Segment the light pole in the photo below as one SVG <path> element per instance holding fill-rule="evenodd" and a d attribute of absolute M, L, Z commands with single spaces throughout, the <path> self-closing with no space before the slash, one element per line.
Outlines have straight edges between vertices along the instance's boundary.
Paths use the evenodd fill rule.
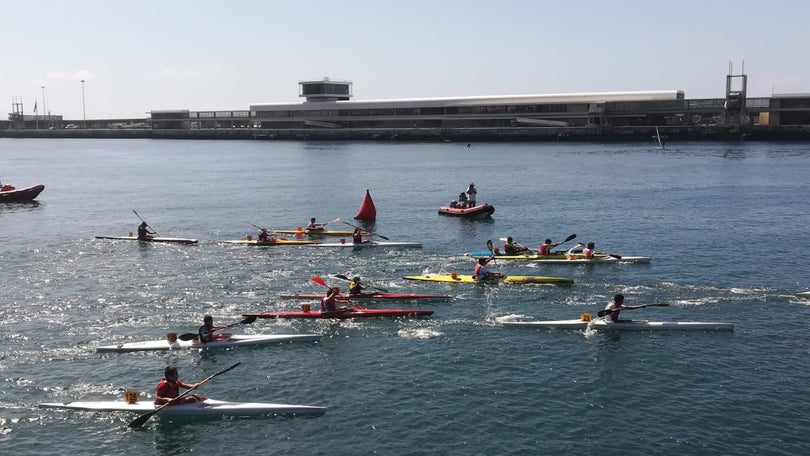
<path fill-rule="evenodd" d="M 45 96 L 45 86 L 41 86 L 42 92 L 42 96 L 43 104 L 42 108 L 44 115 L 44 116 L 47 115 L 46 103 Z M 47 118 L 43 117 L 45 126 L 47 130 Z"/>
<path fill-rule="evenodd" d="M 85 84 L 85 80 L 83 79 L 81 80 L 82 88 L 82 97 L 83 117 L 83 128 L 85 129 L 87 128 L 86 121 L 85 99 L 85 88 L 84 90 Z"/>

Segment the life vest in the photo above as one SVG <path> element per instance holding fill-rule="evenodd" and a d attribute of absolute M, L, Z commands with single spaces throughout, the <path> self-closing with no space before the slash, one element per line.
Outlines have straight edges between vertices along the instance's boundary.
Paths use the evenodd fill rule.
<path fill-rule="evenodd" d="M 550 245 L 545 243 L 540 245 L 539 252 L 540 255 L 549 255 L 550 253 Z"/>

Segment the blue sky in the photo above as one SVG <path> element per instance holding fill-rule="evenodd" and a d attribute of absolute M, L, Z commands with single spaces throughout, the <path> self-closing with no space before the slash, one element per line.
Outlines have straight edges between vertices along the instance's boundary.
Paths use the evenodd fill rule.
<path fill-rule="evenodd" d="M 161 109 L 228 110 L 248 109 L 251 103 L 298 102 L 298 81 L 327 77 L 352 81 L 355 100 L 457 96 L 683 89 L 688 98 L 722 98 L 730 61 L 737 73 L 744 66 L 749 77 L 748 96 L 768 96 L 773 93 L 810 93 L 810 60 L 807 55 L 810 2 L 794 0 L 634 1 L 403 0 L 281 1 L 92 0 L 36 1 L 0 0 L 4 40 L 0 73 L 0 97 L 10 113 L 12 102 L 21 100 L 28 115 L 37 99 L 41 111 L 43 85 L 49 112 L 73 119 L 82 118 L 82 78 L 84 82 L 86 118 L 143 117 L 148 111 Z"/>

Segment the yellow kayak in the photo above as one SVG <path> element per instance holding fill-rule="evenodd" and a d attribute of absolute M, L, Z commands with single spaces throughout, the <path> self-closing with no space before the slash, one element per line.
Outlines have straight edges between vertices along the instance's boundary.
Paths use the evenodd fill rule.
<path fill-rule="evenodd" d="M 449 274 L 433 274 L 403 277 L 404 279 L 409 280 L 440 282 L 463 283 L 496 283 L 500 282 L 515 283 L 531 283 L 554 284 L 573 284 L 573 280 L 559 277 L 539 276 L 501 276 L 492 280 L 478 281 L 474 280 L 471 274 L 462 274 L 453 273 Z"/>

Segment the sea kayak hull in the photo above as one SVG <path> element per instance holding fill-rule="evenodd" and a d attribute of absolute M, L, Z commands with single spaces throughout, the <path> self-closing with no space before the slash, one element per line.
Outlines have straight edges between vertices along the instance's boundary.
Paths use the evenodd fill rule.
<path fill-rule="evenodd" d="M 287 234 L 292 235 L 301 236 L 305 235 L 314 237 L 325 236 L 337 236 L 350 237 L 353 235 L 353 231 L 345 230 L 331 230 L 326 229 L 322 230 L 273 230 L 277 233 L 282 234 Z"/>
<path fill-rule="evenodd" d="M 438 300 L 451 300 L 454 298 L 450 295 L 430 294 L 391 293 L 379 292 L 370 292 L 351 295 L 349 294 L 339 294 L 337 299 L 350 300 Z M 299 294 L 282 295 L 281 298 L 300 299 L 321 299 L 325 297 L 326 293 L 297 293 Z"/>
<path fill-rule="evenodd" d="M 360 249 L 381 247 L 396 248 L 421 248 L 423 244 L 412 242 L 384 241 L 375 241 L 357 244 L 347 241 L 348 242 L 328 243 L 313 243 L 312 247 L 334 247 L 347 248 Z"/>
<path fill-rule="evenodd" d="M 584 264 L 607 263 L 651 263 L 651 257 L 643 256 L 612 256 L 608 254 L 598 254 L 593 258 L 587 259 L 581 254 L 556 253 L 549 255 L 540 255 L 537 253 L 531 253 L 520 255 L 495 255 L 494 258 L 498 260 L 506 260 L 531 261 L 544 264 Z M 464 254 L 476 259 L 493 257 L 491 253 L 487 251 L 477 251 Z"/>
<path fill-rule="evenodd" d="M 32 201 L 44 190 L 45 186 L 42 184 L 37 184 L 35 185 L 18 189 L 7 186 L 11 190 L 6 190 L 0 191 L 0 202 L 28 202 Z"/>
<path fill-rule="evenodd" d="M 498 318 L 497 321 L 504 326 L 518 326 L 553 329 L 583 330 L 589 328 L 597 330 L 647 331 L 668 330 L 733 330 L 733 323 L 721 322 L 679 322 L 632 320 L 623 320 L 616 322 L 608 322 L 602 319 L 596 319 L 589 322 L 578 319 L 569 320 L 529 321 L 515 321 Z"/>
<path fill-rule="evenodd" d="M 273 403 L 259 403 L 223 401 L 212 399 L 208 399 L 199 402 L 166 406 L 156 416 L 195 416 L 199 417 L 214 416 L 248 416 L 271 415 L 323 415 L 327 407 Z M 76 410 L 102 412 L 134 412 L 140 414 L 154 411 L 156 407 L 152 402 L 141 402 L 129 403 L 121 401 L 79 401 L 60 403 L 44 403 L 37 405 L 42 408 Z"/>
<path fill-rule="evenodd" d="M 194 343 L 194 341 L 186 341 L 178 339 L 170 343 L 167 339 L 137 342 L 133 342 L 97 347 L 96 352 L 125 352 L 144 351 L 177 350 L 195 348 L 203 349 L 222 348 L 255 345 L 276 344 L 298 342 L 309 342 L 320 341 L 322 337 L 316 334 L 276 334 L 272 335 L 234 335 L 227 339 L 211 341 L 204 344 Z"/>
<path fill-rule="evenodd" d="M 810 299 L 810 291 L 806 292 L 802 292 L 796 293 L 796 296 L 802 298 L 806 298 Z"/>
<path fill-rule="evenodd" d="M 501 282 L 512 283 L 526 283 L 555 284 L 566 285 L 573 284 L 573 280 L 567 278 L 544 276 L 502 276 L 497 279 L 481 281 L 474 280 L 471 275 L 453 274 L 427 274 L 429 275 L 407 276 L 402 278 L 409 280 L 455 283 L 497 283 Z"/>
<path fill-rule="evenodd" d="M 295 318 L 308 319 L 344 319 L 374 317 L 401 317 L 430 316 L 434 312 L 429 310 L 405 309 L 368 309 L 356 307 L 345 310 L 340 310 L 328 312 L 323 312 L 319 310 L 303 311 L 285 311 L 243 314 L 244 317 L 251 317 L 277 319 L 291 319 Z"/>
<path fill-rule="evenodd" d="M 135 236 L 95 236 L 96 239 L 121 240 L 125 240 L 145 242 L 166 243 L 195 244 L 199 242 L 197 239 L 180 238 L 168 237 L 149 237 L 140 239 Z"/>
<path fill-rule="evenodd" d="M 249 239 L 239 240 L 227 240 L 221 242 L 229 244 L 256 246 L 265 246 L 288 245 L 308 245 L 317 244 L 317 241 L 305 240 L 294 240 L 282 238 L 272 239 L 273 240 L 262 241 L 254 239 L 248 240 Z"/>
<path fill-rule="evenodd" d="M 463 208 L 447 206 L 438 207 L 438 214 L 443 215 L 470 219 L 477 218 L 488 218 L 495 210 L 493 206 L 489 204 L 483 204 L 468 208 Z"/>

